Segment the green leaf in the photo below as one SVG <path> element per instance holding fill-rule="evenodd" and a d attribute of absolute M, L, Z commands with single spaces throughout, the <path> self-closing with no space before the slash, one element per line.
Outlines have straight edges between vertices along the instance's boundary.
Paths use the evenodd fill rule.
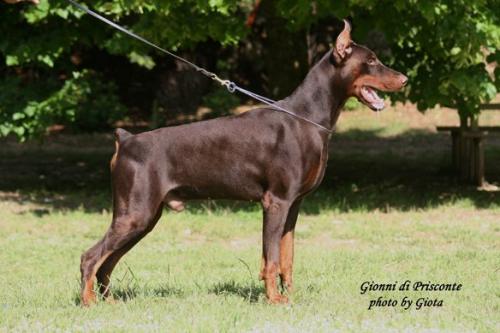
<path fill-rule="evenodd" d="M 24 114 L 20 112 L 17 112 L 13 114 L 12 119 L 15 121 L 25 118 L 25 114 Z"/>
<path fill-rule="evenodd" d="M 14 66 L 19 64 L 19 60 L 17 56 L 9 55 L 7 55 L 6 58 L 6 65 L 9 66 Z"/>
<path fill-rule="evenodd" d="M 148 69 L 150 69 L 154 68 L 155 64 L 154 60 L 149 56 L 147 55 L 142 55 L 134 51 L 128 55 L 128 57 L 130 61 Z"/>
<path fill-rule="evenodd" d="M 37 58 L 37 60 L 45 64 L 50 67 L 53 67 L 54 65 L 54 63 L 52 57 L 48 55 L 38 55 Z"/>
<path fill-rule="evenodd" d="M 64 19 L 67 19 L 69 14 L 69 11 L 66 9 L 59 8 L 55 10 L 55 13 L 59 16 Z"/>
<path fill-rule="evenodd" d="M 496 96 L 497 92 L 497 90 L 495 84 L 491 82 L 489 82 L 484 84 L 484 90 L 486 94 L 486 101 L 490 101 L 491 100 Z"/>
<path fill-rule="evenodd" d="M 456 55 L 460 53 L 461 52 L 461 48 L 459 47 L 454 47 L 450 50 L 450 54 L 452 55 Z"/>

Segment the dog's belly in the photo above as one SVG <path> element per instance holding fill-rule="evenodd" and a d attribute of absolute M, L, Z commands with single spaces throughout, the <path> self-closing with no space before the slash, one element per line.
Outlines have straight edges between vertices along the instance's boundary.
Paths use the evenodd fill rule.
<path fill-rule="evenodd" d="M 189 200 L 210 199 L 221 199 L 244 200 L 251 201 L 260 200 L 263 193 L 262 188 L 258 186 L 244 186 L 239 188 L 220 186 L 205 187 L 185 186 L 179 186 L 168 193 L 173 197 L 185 201 Z"/>
<path fill-rule="evenodd" d="M 168 192 L 163 201 L 174 211 L 182 211 L 184 208 L 184 202 L 191 200 L 214 199 L 228 199 L 233 200 L 256 201 L 260 199 L 263 192 L 262 187 L 257 184 L 250 184 L 242 185 L 237 187 L 233 186 L 229 186 L 223 182 L 212 182 L 210 183 L 198 184 L 197 186 L 193 185 L 184 185 L 178 186 Z"/>

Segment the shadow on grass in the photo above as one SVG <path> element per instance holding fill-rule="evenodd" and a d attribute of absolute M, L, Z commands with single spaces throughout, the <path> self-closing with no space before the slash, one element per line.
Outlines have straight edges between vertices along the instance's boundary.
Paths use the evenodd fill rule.
<path fill-rule="evenodd" d="M 141 286 L 137 284 L 133 286 L 119 287 L 115 288 L 111 287 L 110 291 L 114 301 L 127 302 L 138 297 L 145 298 L 157 298 L 178 297 L 182 297 L 184 294 L 183 290 L 179 288 L 168 286 L 162 286 L 158 287 L 150 288 L 146 286 Z M 74 302 L 77 306 L 81 305 L 80 293 L 74 295 Z M 99 302 L 106 302 L 102 295 L 98 294 Z"/>
<path fill-rule="evenodd" d="M 474 187 L 459 185 L 450 171 L 450 140 L 448 135 L 415 130 L 411 130 L 392 137 L 381 137 L 379 130 L 351 130 L 335 134 L 330 147 L 330 157 L 324 179 L 319 189 L 307 197 L 302 207 L 302 211 L 309 214 L 316 214 L 324 210 L 339 211 L 404 210 L 429 208 L 464 200 L 478 208 L 500 207 L 500 192 L 478 192 Z M 40 146 L 32 144 L 21 145 L 10 141 L 0 147 L 0 200 L 15 201 L 28 207 L 23 211 L 42 216 L 51 210 L 62 211 L 81 209 L 88 212 L 102 212 L 111 208 L 111 198 L 109 170 L 109 161 L 114 150 L 111 135 L 103 135 L 80 139 L 76 136 Z M 189 211 L 224 210 L 233 211 L 244 210 L 253 211 L 261 209 L 256 203 L 246 203 L 230 201 L 201 201 L 188 203 Z M 486 145 L 486 161 L 487 179 L 495 184 L 500 181 L 500 156 L 500 148 L 498 144 Z"/>
<path fill-rule="evenodd" d="M 126 302 L 139 296 L 143 297 L 152 298 L 178 297 L 182 297 L 184 294 L 183 290 L 179 288 L 168 286 L 157 287 L 153 288 L 148 288 L 146 287 L 142 288 L 137 286 L 135 287 L 129 287 L 112 289 L 111 293 L 115 299 L 121 301 Z"/>
<path fill-rule="evenodd" d="M 228 282 L 218 283 L 209 289 L 209 292 L 218 295 L 233 295 L 241 297 L 247 301 L 251 303 L 258 302 L 261 296 L 265 295 L 265 291 L 263 285 L 258 285 L 253 282 L 248 285 L 242 285 L 234 281 L 230 281 Z"/>
<path fill-rule="evenodd" d="M 127 302 L 136 298 L 156 298 L 179 297 L 184 297 L 184 291 L 180 288 L 169 286 L 163 286 L 151 288 L 137 284 L 132 285 L 134 286 L 119 287 L 110 289 L 114 301 Z M 208 289 L 208 292 L 219 296 L 230 295 L 238 296 L 251 303 L 258 302 L 261 297 L 265 295 L 264 287 L 253 282 L 248 285 L 242 285 L 233 281 L 228 281 L 230 282 L 218 283 Z M 81 304 L 80 293 L 75 293 L 73 301 L 75 305 L 80 306 Z M 100 302 L 107 302 L 99 293 L 98 298 Z"/>

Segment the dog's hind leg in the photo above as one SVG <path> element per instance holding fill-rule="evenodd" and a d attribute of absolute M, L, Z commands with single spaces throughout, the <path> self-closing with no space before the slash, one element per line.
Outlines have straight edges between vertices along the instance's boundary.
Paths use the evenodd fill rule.
<path fill-rule="evenodd" d="M 109 282 L 109 275 L 119 259 L 150 231 L 152 230 L 157 220 L 154 214 L 149 215 L 142 213 L 115 216 L 111 226 L 106 233 L 103 239 L 83 254 L 81 260 L 81 274 L 82 284 L 81 299 L 84 307 L 96 302 L 96 296 L 93 289 L 95 276 L 99 273 L 100 282 L 106 282 L 105 290 Z M 99 272 L 103 264 L 103 270 Z"/>
<path fill-rule="evenodd" d="M 140 232 L 136 236 L 132 238 L 123 246 L 108 256 L 102 264 L 97 270 L 96 274 L 96 278 L 100 294 L 108 301 L 112 301 L 111 294 L 109 289 L 110 279 L 112 272 L 119 260 L 143 238 L 152 230 L 161 216 L 163 211 L 163 207 L 160 207 L 156 215 L 144 231 Z"/>
<path fill-rule="evenodd" d="M 123 160 L 118 160 L 113 175 L 113 185 L 114 203 L 113 220 L 110 227 L 102 239 L 95 245 L 82 255 L 81 262 L 81 279 L 82 285 L 81 296 L 82 304 L 86 306 L 96 302 L 96 295 L 93 289 L 95 277 L 103 286 L 102 291 L 107 295 L 110 274 L 119 259 L 147 234 L 152 230 L 161 215 L 163 204 L 162 200 L 164 195 L 161 191 L 160 181 L 151 176 L 155 174 L 148 173 L 146 168 L 137 169 L 136 165 Z"/>
<path fill-rule="evenodd" d="M 100 265 L 106 258 L 111 253 L 103 253 L 103 249 L 105 238 L 103 238 L 83 254 L 82 253 L 81 260 L 80 268 L 81 274 L 81 305 L 88 306 L 96 302 L 96 297 L 95 293 L 93 289 L 95 272 L 95 267 Z"/>

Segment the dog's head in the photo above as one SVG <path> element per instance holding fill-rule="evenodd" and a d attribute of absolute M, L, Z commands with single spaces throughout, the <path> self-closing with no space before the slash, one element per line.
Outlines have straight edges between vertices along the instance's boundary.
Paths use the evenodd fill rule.
<path fill-rule="evenodd" d="M 377 95 L 377 90 L 388 92 L 398 91 L 406 85 L 408 79 L 405 75 L 385 66 L 377 57 L 374 52 L 366 47 L 357 44 L 352 41 L 350 35 L 351 27 L 348 21 L 344 20 L 344 28 L 337 38 L 335 45 L 332 50 L 335 66 L 339 68 L 342 79 L 349 82 L 347 91 L 348 97 L 355 96 L 364 104 L 373 110 L 380 111 L 385 107 L 384 100 Z"/>

